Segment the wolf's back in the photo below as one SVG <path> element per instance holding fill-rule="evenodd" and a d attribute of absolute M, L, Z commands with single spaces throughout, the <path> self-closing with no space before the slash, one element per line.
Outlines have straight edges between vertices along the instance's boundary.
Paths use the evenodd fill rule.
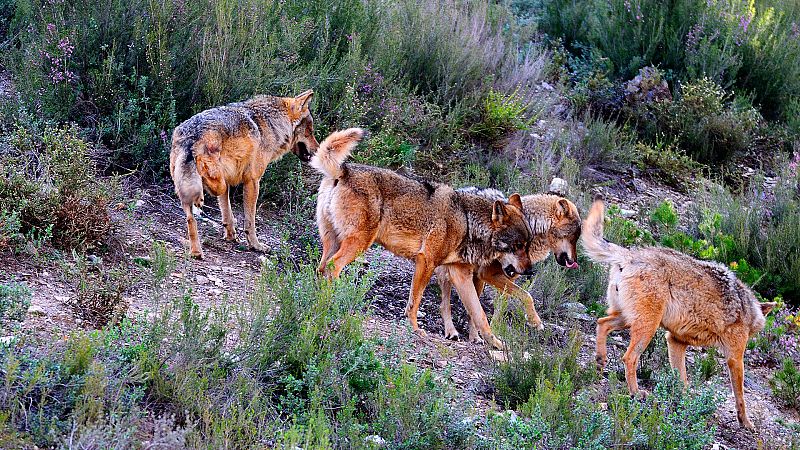
<path fill-rule="evenodd" d="M 364 135 L 364 131 L 359 128 L 350 128 L 345 130 L 335 132 L 330 134 L 320 145 L 315 154 L 310 161 L 310 165 L 329 178 L 339 178 L 342 174 L 341 166 L 350 154 L 353 148 L 360 142 Z"/>
<path fill-rule="evenodd" d="M 603 237 L 603 227 L 605 206 L 601 198 L 597 197 L 593 203 L 589 213 L 582 225 L 581 237 L 584 249 L 587 254 L 593 261 L 597 262 L 610 264 L 625 265 L 630 253 L 630 250 L 607 241 Z"/>

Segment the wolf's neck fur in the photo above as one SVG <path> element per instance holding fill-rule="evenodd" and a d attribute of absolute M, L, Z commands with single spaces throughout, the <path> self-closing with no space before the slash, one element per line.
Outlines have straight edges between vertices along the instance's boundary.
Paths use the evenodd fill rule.
<path fill-rule="evenodd" d="M 468 194 L 456 194 L 461 197 L 461 201 L 464 206 L 467 226 L 467 232 L 461 246 L 459 253 L 463 260 L 471 264 L 480 265 L 487 265 L 494 260 L 496 255 L 491 243 L 492 229 L 492 213 L 494 201 L 480 196 Z"/>

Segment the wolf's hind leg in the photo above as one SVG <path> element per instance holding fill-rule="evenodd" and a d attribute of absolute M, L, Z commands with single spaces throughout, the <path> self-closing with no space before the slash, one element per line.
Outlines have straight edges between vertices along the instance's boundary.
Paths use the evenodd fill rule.
<path fill-rule="evenodd" d="M 202 259 L 203 257 L 202 247 L 200 242 L 197 221 L 193 214 L 192 207 L 193 207 L 192 203 L 188 203 L 184 202 L 182 205 L 184 211 L 186 215 L 188 235 L 191 256 L 198 259 Z"/>
<path fill-rule="evenodd" d="M 330 278 L 336 279 L 340 276 L 341 272 L 345 266 L 354 261 L 357 256 L 367 250 L 375 239 L 375 233 L 369 234 L 363 232 L 359 232 L 343 239 L 336 253 L 328 261 L 333 263 L 333 267 L 332 271 L 326 271 Z M 325 269 L 327 268 L 327 263 Z"/>
<path fill-rule="evenodd" d="M 598 318 L 596 332 L 596 361 L 601 371 L 604 369 L 607 361 L 607 337 L 610 332 L 627 328 L 623 318 L 618 311 L 610 311 L 610 315 L 599 319 Z"/>
<path fill-rule="evenodd" d="M 318 213 L 318 218 L 317 218 L 319 234 L 322 244 L 322 253 L 319 265 L 317 270 L 320 275 L 324 275 L 329 262 L 333 254 L 339 251 L 340 245 L 339 238 L 333 226 L 328 217 L 321 213 Z"/>
<path fill-rule="evenodd" d="M 660 319 L 656 319 L 640 315 L 639 320 L 632 324 L 630 330 L 631 340 L 628 349 L 623 357 L 623 361 L 625 368 L 626 381 L 631 394 L 637 394 L 640 390 L 638 386 L 637 369 L 640 357 L 654 335 L 660 323 Z"/>
<path fill-rule="evenodd" d="M 734 394 L 737 412 L 737 417 L 741 426 L 752 431 L 754 427 L 747 414 L 745 405 L 743 388 L 744 376 L 744 369 L 743 358 L 746 346 L 746 337 L 740 342 L 726 345 L 725 351 L 732 389 Z M 741 332 L 736 334 L 742 336 L 747 336 L 746 331 L 742 330 Z"/>

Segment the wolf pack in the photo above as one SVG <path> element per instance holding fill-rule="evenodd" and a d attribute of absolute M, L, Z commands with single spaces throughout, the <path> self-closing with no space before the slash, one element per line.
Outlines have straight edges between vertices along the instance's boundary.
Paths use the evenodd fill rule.
<path fill-rule="evenodd" d="M 295 97 L 260 96 L 200 112 L 174 128 L 169 171 L 186 218 L 190 256 L 204 258 L 195 215 L 204 204 L 205 192 L 217 197 L 226 241 L 237 241 L 236 225 L 229 199 L 230 187 L 242 185 L 247 245 L 258 251 L 266 250 L 257 237 L 255 222 L 260 180 L 268 164 L 291 152 L 322 174 L 316 206 L 316 218 L 322 249 L 318 270 L 321 278 L 336 279 L 344 268 L 375 243 L 415 264 L 405 312 L 414 333 L 425 336 L 417 318 L 423 292 L 435 274 L 442 293 L 440 308 L 446 338 L 459 339 L 451 314 L 451 292 L 454 287 L 469 317 L 469 340 L 504 349 L 506 345 L 493 334 L 479 298 L 486 284 L 521 302 L 528 325 L 536 331 L 544 328 L 531 295 L 514 282 L 520 276 L 533 274 L 533 265 L 551 255 L 565 269 L 579 270 L 576 244 L 581 240 L 585 256 L 608 267 L 607 315 L 596 321 L 596 364 L 603 370 L 607 360 L 606 340 L 609 332 L 628 329 L 631 341 L 622 359 L 630 394 L 647 394 L 637 386 L 637 362 L 660 326 L 665 328 L 669 362 L 688 385 L 685 361 L 687 346 L 718 347 L 726 359 L 740 425 L 752 430 L 743 398 L 744 356 L 748 339 L 765 327 L 765 316 L 777 304 L 763 302 L 723 264 L 699 260 L 673 250 L 659 247 L 625 248 L 603 239 L 605 205 L 601 196 L 596 196 L 587 216 L 583 220 L 575 204 L 560 193 L 506 195 L 495 189 L 475 187 L 455 189 L 445 184 L 404 175 L 389 169 L 349 162 L 347 158 L 365 136 L 364 129 L 351 128 L 331 133 L 320 143 L 315 139 L 310 104 L 314 93 L 309 90 Z"/>

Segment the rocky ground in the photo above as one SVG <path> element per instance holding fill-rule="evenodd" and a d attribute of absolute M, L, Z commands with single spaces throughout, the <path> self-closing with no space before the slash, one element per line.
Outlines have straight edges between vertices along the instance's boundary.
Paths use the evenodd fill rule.
<path fill-rule="evenodd" d="M 413 271 L 412 263 L 395 257 L 383 249 L 373 248 L 366 256 L 367 263 L 380 272 L 376 283 L 368 295 L 373 300 L 366 330 L 380 340 L 398 343 L 406 348 L 409 361 L 419 366 L 431 368 L 440 377 L 447 377 L 456 388 L 457 394 L 473 406 L 475 415 L 494 407 L 489 379 L 495 360 L 504 356 L 482 345 L 447 340 L 442 337 L 443 327 L 438 310 L 438 289 L 431 287 L 426 291 L 420 315 L 421 326 L 428 331 L 428 338 L 419 338 L 411 332 L 403 312 Z M 184 255 L 185 218 L 177 202 L 167 187 L 135 188 L 128 193 L 130 200 L 119 204 L 114 213 L 115 226 L 110 242 L 111 250 L 102 264 L 122 263 L 129 269 L 133 283 L 124 296 L 129 316 L 152 308 L 152 288 L 145 280 L 144 269 L 133 260 L 148 256 L 154 240 L 162 241 L 178 255 Z M 176 270 L 169 276 L 167 294 L 189 285 L 196 301 L 206 307 L 243 298 L 250 292 L 260 271 L 265 255 L 249 251 L 243 246 L 223 241 L 218 211 L 213 205 L 206 207 L 201 226 L 206 258 L 201 261 L 180 258 Z M 74 281 L 65 276 L 64 263 L 47 259 L 44 255 L 32 258 L 19 258 L 0 254 L 0 283 L 15 279 L 25 281 L 33 292 L 32 304 L 24 326 L 51 339 L 84 325 L 67 304 L 75 291 Z M 745 394 L 750 416 L 758 430 L 755 435 L 739 428 L 732 395 L 724 372 L 711 381 L 726 398 L 717 413 L 718 427 L 716 448 L 733 448 L 746 449 L 769 448 L 789 441 L 790 429 L 785 425 L 800 420 L 797 413 L 779 407 L 771 397 L 768 383 L 769 369 L 747 368 Z M 581 364 L 593 364 L 594 324 L 586 315 L 565 313 L 545 319 L 555 341 L 565 340 L 569 329 L 578 328 L 582 333 Z M 609 197 L 622 201 L 623 208 L 636 211 L 650 194 L 656 200 L 668 195 L 685 208 L 688 201 L 685 196 L 645 182 L 627 183 L 621 180 Z M 275 248 L 280 246 L 281 222 L 261 206 L 258 224 L 261 241 Z M 610 370 L 621 370 L 619 361 L 628 336 L 618 335 L 610 340 Z M 463 308 L 454 298 L 454 317 L 458 330 L 466 336 L 466 318 Z M 491 315 L 492 294 L 488 288 L 482 299 L 487 312 Z M 596 389 L 602 393 L 608 382 L 602 378 Z M 234 200 L 234 213 L 241 215 L 241 204 Z M 295 251 L 301 255 L 304 251 L 297 243 Z M 636 198 L 634 202 L 624 203 L 625 198 Z"/>

